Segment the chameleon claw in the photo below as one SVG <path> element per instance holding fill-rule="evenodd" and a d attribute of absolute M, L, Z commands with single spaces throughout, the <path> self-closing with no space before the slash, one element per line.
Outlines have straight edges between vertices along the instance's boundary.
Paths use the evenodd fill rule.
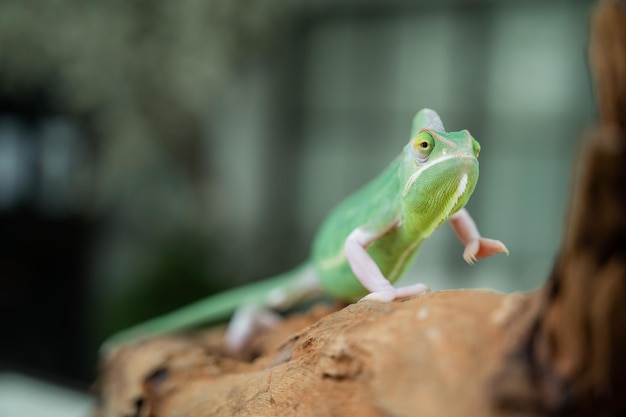
<path fill-rule="evenodd" d="M 469 242 L 466 246 L 463 254 L 463 258 L 469 265 L 473 265 L 477 260 L 476 255 L 480 249 L 480 243 L 479 239 L 474 239 Z"/>
<path fill-rule="evenodd" d="M 395 300 L 396 296 L 395 291 L 389 290 L 390 291 L 385 291 L 373 292 L 362 298 L 357 302 L 368 301 L 374 301 L 386 303 Z"/>
<path fill-rule="evenodd" d="M 509 250 L 501 241 L 492 239 L 484 238 L 472 239 L 466 246 L 463 255 L 464 260 L 469 264 L 472 265 L 479 259 L 484 258 L 499 253 L 504 253 L 509 256 Z"/>
<path fill-rule="evenodd" d="M 360 299 L 359 302 L 364 301 L 390 302 L 395 300 L 408 298 L 423 294 L 429 293 L 430 289 L 424 284 L 421 283 L 408 286 L 373 292 Z"/>

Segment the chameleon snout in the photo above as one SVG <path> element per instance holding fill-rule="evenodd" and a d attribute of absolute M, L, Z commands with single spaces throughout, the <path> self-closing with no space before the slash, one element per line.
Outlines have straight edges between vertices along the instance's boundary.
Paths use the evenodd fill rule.
<path fill-rule="evenodd" d="M 458 158 L 463 158 L 476 159 L 475 155 L 471 152 L 467 151 L 457 151 L 454 155 Z"/>

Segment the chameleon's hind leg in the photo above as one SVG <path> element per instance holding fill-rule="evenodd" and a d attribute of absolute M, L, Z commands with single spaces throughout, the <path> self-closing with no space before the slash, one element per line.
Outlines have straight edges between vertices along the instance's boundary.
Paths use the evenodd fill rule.
<path fill-rule="evenodd" d="M 253 336 L 260 331 L 270 329 L 278 325 L 282 320 L 282 316 L 276 311 L 283 311 L 292 307 L 306 299 L 321 293 L 320 282 L 314 268 L 307 264 L 287 274 L 294 274 L 292 279 L 287 280 L 283 285 L 278 286 L 267 293 L 262 303 L 244 304 L 235 312 L 228 326 L 225 337 L 225 348 L 231 352 L 239 352 L 245 348 Z"/>
<path fill-rule="evenodd" d="M 276 326 L 282 321 L 282 317 L 277 313 L 261 306 L 255 305 L 246 305 L 239 308 L 232 317 L 227 328 L 225 339 L 225 346 L 228 351 L 236 353 L 242 351 L 248 344 L 251 338 L 260 331 L 270 329 Z"/>

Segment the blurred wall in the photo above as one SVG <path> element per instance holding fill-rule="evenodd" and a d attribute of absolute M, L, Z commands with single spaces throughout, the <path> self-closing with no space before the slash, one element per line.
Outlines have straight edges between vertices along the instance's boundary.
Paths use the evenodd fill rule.
<path fill-rule="evenodd" d="M 449 130 L 469 129 L 481 144 L 481 179 L 468 207 L 484 235 L 504 240 L 511 252 L 467 267 L 461 259 L 462 248 L 446 226 L 426 243 L 407 279 L 424 281 L 433 288 L 488 287 L 505 291 L 526 290 L 539 286 L 546 277 L 559 242 L 577 139 L 594 116 L 584 52 L 590 1 L 523 2 L 519 1 L 350 1 L 260 2 L 239 0 L 120 2 L 41 2 L 36 9 L 22 2 L 0 2 L 0 219 L 3 253 L 0 265 L 0 323 L 7 337 L 0 347 L 0 367 L 24 367 L 87 381 L 93 376 L 97 345 L 111 331 L 226 287 L 277 273 L 304 260 L 318 223 L 336 202 L 380 172 L 407 142 L 412 115 L 423 106 L 437 109 Z"/>

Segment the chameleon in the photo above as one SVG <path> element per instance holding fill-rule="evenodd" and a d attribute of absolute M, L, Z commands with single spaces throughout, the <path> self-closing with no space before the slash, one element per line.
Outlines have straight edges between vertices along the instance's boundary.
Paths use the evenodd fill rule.
<path fill-rule="evenodd" d="M 465 207 L 477 183 L 479 172 L 478 158 L 481 147 L 477 140 L 466 130 L 447 133 L 439 116 L 433 109 L 421 109 L 413 119 L 409 141 L 394 161 L 378 176 L 338 204 L 323 221 L 314 239 L 309 259 L 297 268 L 269 279 L 246 285 L 207 297 L 166 315 L 149 320 L 115 334 L 103 346 L 108 347 L 225 319 L 234 314 L 226 335 L 226 346 L 234 350 L 241 348 L 254 327 L 273 325 L 276 316 L 262 311 L 282 311 L 308 297 L 323 293 L 348 303 L 365 300 L 387 302 L 417 296 L 430 290 L 422 283 L 397 288 L 392 285 L 407 269 L 421 245 L 438 227 L 448 220 L 464 247 L 463 259 L 471 265 L 478 259 L 499 253 L 510 253 L 501 241 L 481 237 L 476 225 Z"/>

